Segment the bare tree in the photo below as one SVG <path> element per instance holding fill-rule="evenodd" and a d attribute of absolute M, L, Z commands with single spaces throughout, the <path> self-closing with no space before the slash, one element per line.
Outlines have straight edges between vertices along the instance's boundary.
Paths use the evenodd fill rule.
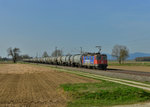
<path fill-rule="evenodd" d="M 0 60 L 1 62 L 2 58 L 0 55 Z"/>
<path fill-rule="evenodd" d="M 58 50 L 60 49 L 56 50 L 52 53 L 51 57 L 52 56 L 54 57 L 58 56 L 62 56 L 63 54 L 62 50 Z"/>
<path fill-rule="evenodd" d="M 10 46 L 10 48 L 8 48 L 7 53 L 8 51 L 8 56 L 11 56 L 14 63 L 16 63 L 16 62 L 19 57 L 20 49 L 18 48 L 14 48 L 13 50 Z"/>
<path fill-rule="evenodd" d="M 129 51 L 126 46 L 119 45 L 115 45 L 113 49 L 112 50 L 112 56 L 117 58 L 118 61 L 121 65 L 122 61 L 124 61 L 129 55 Z"/>
<path fill-rule="evenodd" d="M 49 56 L 47 52 L 45 51 L 42 56 L 43 57 L 48 57 Z"/>

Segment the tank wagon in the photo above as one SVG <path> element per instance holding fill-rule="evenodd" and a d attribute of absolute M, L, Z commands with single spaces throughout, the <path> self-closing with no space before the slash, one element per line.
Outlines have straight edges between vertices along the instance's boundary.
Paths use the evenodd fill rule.
<path fill-rule="evenodd" d="M 106 54 L 94 53 L 85 53 L 87 54 L 82 54 L 70 55 L 64 56 L 52 57 L 40 58 L 28 59 L 24 59 L 24 62 L 39 63 L 43 63 L 57 65 L 71 66 L 76 67 L 84 67 L 88 68 L 103 69 L 103 70 L 107 69 L 107 56 Z"/>

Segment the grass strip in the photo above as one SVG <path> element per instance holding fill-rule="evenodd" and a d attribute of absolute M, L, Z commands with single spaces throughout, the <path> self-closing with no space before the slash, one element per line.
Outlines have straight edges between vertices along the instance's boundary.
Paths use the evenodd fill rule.
<path fill-rule="evenodd" d="M 88 73 L 84 73 L 79 71 L 73 71 L 61 69 L 58 70 L 60 71 L 76 74 L 81 76 L 90 77 L 91 78 L 103 80 L 110 81 L 122 84 L 134 87 L 141 88 L 145 90 L 146 90 L 150 91 L 150 85 L 149 84 L 145 84 L 143 83 L 137 82 L 126 80 L 113 78 L 99 75 L 92 74 Z"/>
<path fill-rule="evenodd" d="M 136 88 L 127 86 L 120 84 L 115 83 L 106 81 L 102 81 L 99 83 L 88 83 L 70 84 L 65 84 L 61 85 L 65 92 L 67 92 L 68 96 L 72 97 L 72 101 L 68 102 L 68 107 L 99 107 L 116 105 L 129 104 L 137 103 L 138 102 L 149 101 L 150 99 L 150 92 L 145 91 L 141 89 Z"/>

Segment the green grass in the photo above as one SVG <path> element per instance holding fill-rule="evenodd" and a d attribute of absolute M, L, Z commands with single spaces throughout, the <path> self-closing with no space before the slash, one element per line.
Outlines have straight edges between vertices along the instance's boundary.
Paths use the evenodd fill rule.
<path fill-rule="evenodd" d="M 150 100 L 150 92 L 145 91 L 141 89 L 136 88 L 123 85 L 111 82 L 102 81 L 99 83 L 88 83 L 70 84 L 65 84 L 61 85 L 61 86 L 67 94 L 71 97 L 72 97 L 72 101 L 68 102 L 68 107 L 98 107 L 107 106 L 118 105 L 127 104 L 131 104 L 139 102 L 148 101 Z"/>
<path fill-rule="evenodd" d="M 150 66 L 150 62 L 146 61 L 148 62 L 144 61 L 146 62 L 142 62 L 138 61 L 140 62 L 132 61 L 126 61 L 121 63 L 123 64 L 120 64 L 116 61 L 108 61 L 108 67 L 109 65 L 112 66 Z"/>

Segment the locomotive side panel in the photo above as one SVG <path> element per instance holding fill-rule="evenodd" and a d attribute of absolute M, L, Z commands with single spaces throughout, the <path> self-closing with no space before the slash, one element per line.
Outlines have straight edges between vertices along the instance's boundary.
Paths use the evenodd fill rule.
<path fill-rule="evenodd" d="M 86 67 L 91 68 L 89 67 L 100 69 L 106 69 L 107 67 L 107 56 L 103 54 L 101 55 L 102 54 L 98 54 L 94 55 L 84 55 L 82 58 L 82 65 Z"/>

